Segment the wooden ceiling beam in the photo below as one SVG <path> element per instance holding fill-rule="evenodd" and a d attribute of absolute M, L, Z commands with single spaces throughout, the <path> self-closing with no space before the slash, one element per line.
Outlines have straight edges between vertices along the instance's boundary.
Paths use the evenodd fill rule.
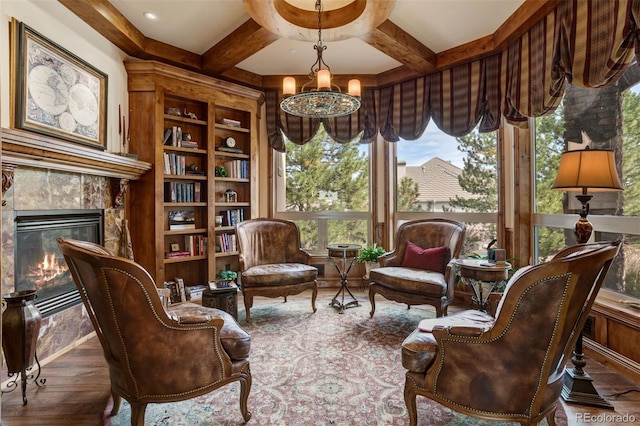
<path fill-rule="evenodd" d="M 281 37 L 265 29 L 252 19 L 249 19 L 230 34 L 202 55 L 202 68 L 203 72 L 209 75 L 220 75 L 272 43 Z"/>
<path fill-rule="evenodd" d="M 398 26 L 389 20 L 386 20 L 374 30 L 368 34 L 360 37 L 360 39 L 406 66 L 407 68 L 420 74 L 428 74 L 436 71 L 436 62 L 437 58 L 436 54 Z"/>
<path fill-rule="evenodd" d="M 107 0 L 59 0 L 60 3 L 66 7 L 104 37 L 128 55 L 143 59 L 152 59 L 195 70 L 201 70 L 201 59 L 200 55 L 148 38 L 142 33 Z"/>
<path fill-rule="evenodd" d="M 202 55 L 187 51 L 147 37 L 143 34 L 107 0 L 57 0 L 124 52 L 133 57 L 156 60 L 200 72 L 206 75 L 223 77 L 252 87 L 263 88 L 281 87 L 281 76 L 262 76 L 234 67 L 240 62 L 277 40 L 279 36 L 263 28 L 251 18 Z M 431 73 L 500 52 L 556 8 L 563 0 L 526 0 L 493 34 L 436 54 L 388 19 L 368 34 L 359 38 L 404 65 L 382 73 L 374 78 L 370 76 L 359 76 L 364 86 L 375 85 L 379 87 L 417 76 Z"/>

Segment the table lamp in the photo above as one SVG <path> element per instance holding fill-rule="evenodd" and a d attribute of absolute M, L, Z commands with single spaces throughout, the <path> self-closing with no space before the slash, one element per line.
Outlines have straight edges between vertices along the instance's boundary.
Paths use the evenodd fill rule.
<path fill-rule="evenodd" d="M 575 225 L 574 231 L 577 243 L 587 243 L 591 236 L 593 228 L 587 217 L 589 210 L 589 201 L 594 197 L 587 192 L 601 192 L 622 191 L 622 186 L 616 168 L 614 154 L 612 150 L 590 149 L 587 145 L 587 149 L 570 151 L 562 154 L 557 176 L 552 189 L 581 192 L 575 197 L 581 202 L 582 206 L 579 219 Z M 612 409 L 614 408 L 609 402 L 602 398 L 592 384 L 592 379 L 583 369 L 586 364 L 583 352 L 583 336 L 581 330 L 575 345 L 572 361 L 574 368 L 565 370 L 562 397 L 566 402 Z"/>
<path fill-rule="evenodd" d="M 579 219 L 576 223 L 574 228 L 577 243 L 586 243 L 590 238 L 593 228 L 587 217 L 589 210 L 589 201 L 594 197 L 587 192 L 603 192 L 622 191 L 622 186 L 616 168 L 614 154 L 612 150 L 592 149 L 587 148 L 583 150 L 568 151 L 562 154 L 557 176 L 552 188 L 557 190 L 574 191 L 580 191 L 576 198 L 583 204 Z"/>

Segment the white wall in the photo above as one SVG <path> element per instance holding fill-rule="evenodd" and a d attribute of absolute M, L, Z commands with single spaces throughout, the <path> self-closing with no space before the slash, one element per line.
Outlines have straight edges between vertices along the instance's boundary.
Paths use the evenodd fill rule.
<path fill-rule="evenodd" d="M 9 108 L 11 100 L 9 90 L 10 61 L 9 30 L 12 17 L 26 24 L 31 28 L 108 75 L 107 116 L 107 150 L 111 152 L 122 152 L 121 139 L 118 135 L 118 105 L 121 105 L 122 114 L 126 116 L 126 122 L 128 127 L 128 97 L 126 84 L 127 78 L 123 63 L 127 55 L 82 21 L 56 0 L 0 0 L 0 77 L 0 125 L 4 128 L 10 127 Z"/>

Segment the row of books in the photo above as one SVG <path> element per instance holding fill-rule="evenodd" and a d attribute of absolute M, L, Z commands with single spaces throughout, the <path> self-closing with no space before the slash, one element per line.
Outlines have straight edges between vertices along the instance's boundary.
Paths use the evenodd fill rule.
<path fill-rule="evenodd" d="M 201 182 L 186 183 L 169 181 L 170 182 L 165 182 L 164 199 L 165 202 L 200 202 L 202 198 L 201 193 Z"/>
<path fill-rule="evenodd" d="M 218 247 L 220 248 L 219 252 L 225 253 L 234 252 L 238 251 L 237 246 L 237 242 L 235 233 L 222 233 L 217 235 L 218 243 L 216 249 L 218 252 Z"/>
<path fill-rule="evenodd" d="M 171 128 L 167 128 L 165 131 L 163 143 L 167 146 L 172 146 L 186 148 L 190 148 L 194 149 L 198 148 L 198 142 L 190 139 L 190 134 L 188 137 L 184 137 L 188 135 L 183 134 L 181 127 L 177 126 L 172 126 Z"/>
<path fill-rule="evenodd" d="M 169 289 L 170 295 L 170 303 L 177 303 L 182 302 L 187 300 L 185 287 L 183 278 L 174 278 L 174 280 L 164 282 L 164 287 Z"/>
<path fill-rule="evenodd" d="M 192 235 L 185 235 L 185 249 L 189 254 L 191 256 L 199 256 L 207 254 L 207 237 L 203 235 L 194 234 Z"/>
<path fill-rule="evenodd" d="M 173 280 L 164 282 L 164 287 L 168 289 L 170 293 L 170 303 L 177 303 L 192 300 L 202 299 L 202 294 L 207 287 L 203 285 L 185 286 L 183 278 L 174 278 Z"/>
<path fill-rule="evenodd" d="M 249 177 L 249 169 L 248 171 L 249 162 L 246 160 L 241 160 L 237 159 L 235 160 L 231 160 L 224 163 L 224 166 L 227 171 L 227 177 L 233 178 L 248 179 Z"/>
<path fill-rule="evenodd" d="M 164 152 L 164 174 L 179 175 L 187 175 L 186 156 L 178 154 L 171 152 Z"/>
<path fill-rule="evenodd" d="M 202 296 L 204 291 L 207 287 L 203 285 L 198 285 L 194 286 L 186 286 L 185 289 L 187 300 L 198 300 L 202 299 Z"/>
<path fill-rule="evenodd" d="M 234 226 L 240 222 L 244 221 L 244 209 L 239 209 L 221 210 L 218 215 L 222 216 L 222 226 Z"/>

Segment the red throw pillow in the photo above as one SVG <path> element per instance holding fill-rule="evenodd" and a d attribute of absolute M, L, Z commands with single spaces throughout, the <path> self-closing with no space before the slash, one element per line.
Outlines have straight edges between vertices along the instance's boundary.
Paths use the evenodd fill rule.
<path fill-rule="evenodd" d="M 402 267 L 408 267 L 415 268 L 437 272 L 444 273 L 445 269 L 445 264 L 444 264 L 447 247 L 444 246 L 424 249 L 409 241 L 408 240 L 403 260 Z"/>

